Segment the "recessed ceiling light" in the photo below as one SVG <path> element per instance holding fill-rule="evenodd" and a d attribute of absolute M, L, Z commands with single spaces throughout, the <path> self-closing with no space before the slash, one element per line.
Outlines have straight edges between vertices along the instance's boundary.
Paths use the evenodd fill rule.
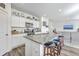
<path fill-rule="evenodd" d="M 63 10 L 61 9 L 57 10 L 60 12 Z"/>

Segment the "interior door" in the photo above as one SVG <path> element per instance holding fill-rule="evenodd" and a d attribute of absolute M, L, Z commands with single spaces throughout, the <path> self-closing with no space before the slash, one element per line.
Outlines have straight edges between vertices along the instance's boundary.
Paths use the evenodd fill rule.
<path fill-rule="evenodd" d="M 8 48 L 8 20 L 7 13 L 4 12 L 0 10 L 0 55 L 2 55 L 6 53 Z"/>

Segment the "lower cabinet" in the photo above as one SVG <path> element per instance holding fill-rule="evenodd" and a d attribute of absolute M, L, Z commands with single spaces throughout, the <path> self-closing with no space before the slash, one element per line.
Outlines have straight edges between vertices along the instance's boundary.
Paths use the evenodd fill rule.
<path fill-rule="evenodd" d="M 29 39 L 23 37 L 19 37 L 18 35 L 18 37 L 16 36 L 14 37 L 12 37 L 12 48 L 15 48 L 23 44 L 25 44 L 25 55 L 28 56 L 40 56 L 40 44 L 37 43 Z"/>
<path fill-rule="evenodd" d="M 12 39 L 12 49 L 17 47 L 23 44 L 25 44 L 25 38 L 22 37 L 24 36 L 13 36 Z"/>
<path fill-rule="evenodd" d="M 24 55 L 29 56 L 40 56 L 40 44 L 37 43 L 28 39 L 26 39 L 26 47 L 25 52 L 26 54 Z"/>
<path fill-rule="evenodd" d="M 40 44 L 37 43 L 32 41 L 32 56 L 40 56 Z"/>
<path fill-rule="evenodd" d="M 32 56 L 32 41 L 26 38 L 25 49 L 25 55 L 28 56 Z"/>

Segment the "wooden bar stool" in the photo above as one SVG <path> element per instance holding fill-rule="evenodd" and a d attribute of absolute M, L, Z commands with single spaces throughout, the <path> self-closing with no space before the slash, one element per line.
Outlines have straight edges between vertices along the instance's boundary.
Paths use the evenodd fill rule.
<path fill-rule="evenodd" d="M 58 50 L 58 46 L 55 46 L 54 49 L 54 56 L 58 56 L 59 55 Z"/>
<path fill-rule="evenodd" d="M 51 52 L 50 55 L 53 56 L 54 56 L 54 46 L 51 46 L 50 51 Z"/>
<path fill-rule="evenodd" d="M 53 56 L 54 54 L 53 46 L 46 47 L 45 45 L 44 50 L 44 56 Z"/>
<path fill-rule="evenodd" d="M 60 55 L 61 51 L 60 46 L 61 48 L 60 44 L 54 47 L 54 56 L 56 56 Z"/>

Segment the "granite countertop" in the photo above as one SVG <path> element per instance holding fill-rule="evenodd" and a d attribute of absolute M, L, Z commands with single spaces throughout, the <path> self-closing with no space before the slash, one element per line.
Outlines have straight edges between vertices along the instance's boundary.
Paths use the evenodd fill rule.
<path fill-rule="evenodd" d="M 47 37 L 42 37 L 45 36 L 45 34 L 41 34 L 42 35 L 38 34 L 40 35 L 28 35 L 23 37 L 26 38 L 35 42 L 40 44 L 44 44 L 46 41 L 45 42 L 46 38 Z M 47 33 L 46 36 L 47 35 L 48 35 Z"/>
<path fill-rule="evenodd" d="M 26 38 L 30 40 L 39 44 L 43 44 L 43 43 L 38 41 L 34 39 L 32 38 L 34 37 L 28 36 L 24 36 L 24 38 Z"/>
<path fill-rule="evenodd" d="M 35 42 L 41 44 L 43 44 L 49 41 L 52 37 L 49 33 L 40 33 L 42 34 L 30 35 L 25 35 L 24 38 L 26 38 Z"/>

